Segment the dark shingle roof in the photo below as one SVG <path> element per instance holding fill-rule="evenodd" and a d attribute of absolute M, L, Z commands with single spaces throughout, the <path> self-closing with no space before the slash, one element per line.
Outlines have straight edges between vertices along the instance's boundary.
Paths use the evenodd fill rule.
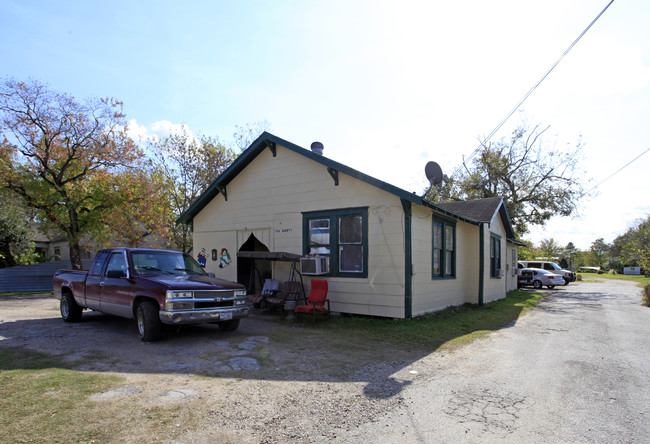
<path fill-rule="evenodd" d="M 480 223 L 490 223 L 497 214 L 499 215 L 505 228 L 508 240 L 518 243 L 504 201 L 502 197 L 494 197 L 467 201 L 457 201 L 436 204 L 447 211 Z"/>
<path fill-rule="evenodd" d="M 437 205 L 453 213 L 469 218 L 478 222 L 490 222 L 502 205 L 503 199 L 502 197 L 494 197 L 467 201 L 457 201 L 442 203 L 438 203 Z"/>

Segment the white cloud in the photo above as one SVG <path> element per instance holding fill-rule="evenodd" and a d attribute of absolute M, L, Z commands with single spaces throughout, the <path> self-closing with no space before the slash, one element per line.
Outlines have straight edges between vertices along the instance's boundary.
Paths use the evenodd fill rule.
<path fill-rule="evenodd" d="M 135 119 L 130 119 L 128 126 L 128 133 L 130 137 L 137 141 L 142 142 L 149 140 L 156 141 L 166 138 L 173 134 L 177 134 L 188 133 L 191 138 L 198 142 L 198 139 L 186 124 L 178 124 L 165 120 L 157 121 L 148 126 L 138 124 Z"/>
<path fill-rule="evenodd" d="M 147 129 L 145 126 L 139 125 L 135 119 L 131 119 L 128 123 L 128 129 L 127 134 L 133 139 L 137 141 L 143 141 L 149 138 Z"/>

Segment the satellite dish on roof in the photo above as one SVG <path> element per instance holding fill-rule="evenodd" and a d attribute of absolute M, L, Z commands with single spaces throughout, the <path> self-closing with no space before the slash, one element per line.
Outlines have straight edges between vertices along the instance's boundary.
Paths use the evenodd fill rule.
<path fill-rule="evenodd" d="M 443 175 L 442 170 L 438 163 L 429 160 L 425 167 L 425 174 L 431 185 L 432 186 L 440 184 L 443 180 Z"/>

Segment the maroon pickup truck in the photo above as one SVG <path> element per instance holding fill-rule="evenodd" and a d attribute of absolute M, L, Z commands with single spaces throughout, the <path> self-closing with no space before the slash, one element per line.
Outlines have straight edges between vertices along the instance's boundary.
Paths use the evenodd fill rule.
<path fill-rule="evenodd" d="M 166 250 L 121 248 L 101 250 L 97 254 L 89 271 L 60 270 L 55 273 L 53 283 L 53 295 L 60 300 L 61 317 L 67 322 L 79 322 L 84 308 L 137 320 L 139 336 L 144 341 L 155 341 L 162 336 L 163 324 L 177 325 L 196 323 L 217 323 L 222 331 L 233 331 L 237 329 L 241 318 L 248 316 L 249 309 L 246 303 L 246 291 L 244 285 L 216 278 L 213 274 L 207 274 L 191 256 L 180 252 Z"/>

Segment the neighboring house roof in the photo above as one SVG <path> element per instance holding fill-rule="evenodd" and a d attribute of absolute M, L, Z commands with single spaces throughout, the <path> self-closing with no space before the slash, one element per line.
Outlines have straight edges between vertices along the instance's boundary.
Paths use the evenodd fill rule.
<path fill-rule="evenodd" d="M 453 218 L 477 225 L 481 223 L 491 221 L 496 211 L 500 208 L 505 212 L 505 206 L 502 198 L 484 199 L 459 203 L 467 204 L 457 210 L 453 205 L 432 203 L 414 193 L 402 189 L 387 183 L 287 141 L 265 131 L 206 189 L 188 209 L 179 216 L 176 223 L 191 223 L 194 217 L 213 199 L 221 192 L 227 200 L 227 185 L 242 171 L 265 149 L 270 149 L 275 157 L 276 146 L 279 145 L 325 166 L 336 182 L 339 172 L 355 178 L 397 196 L 401 199 L 422 206 L 427 207 Z M 514 233 L 506 211 L 502 216 L 508 237 L 514 238 Z M 483 218 L 488 214 L 490 209 L 492 211 L 489 218 Z"/>
<path fill-rule="evenodd" d="M 43 233 L 41 230 L 42 225 L 37 223 L 31 223 L 30 225 L 33 233 L 31 241 L 38 243 L 51 243 L 55 242 L 66 241 L 67 237 L 64 235 L 55 233 L 54 231 L 50 230 L 46 233 Z"/>
<path fill-rule="evenodd" d="M 502 222 L 506 230 L 506 235 L 507 239 L 521 245 L 526 245 L 517 241 L 504 201 L 503 197 L 492 197 L 488 198 L 465 201 L 455 201 L 437 204 L 441 207 L 449 211 L 463 216 L 481 223 L 490 223 L 498 213 L 501 218 Z"/>

